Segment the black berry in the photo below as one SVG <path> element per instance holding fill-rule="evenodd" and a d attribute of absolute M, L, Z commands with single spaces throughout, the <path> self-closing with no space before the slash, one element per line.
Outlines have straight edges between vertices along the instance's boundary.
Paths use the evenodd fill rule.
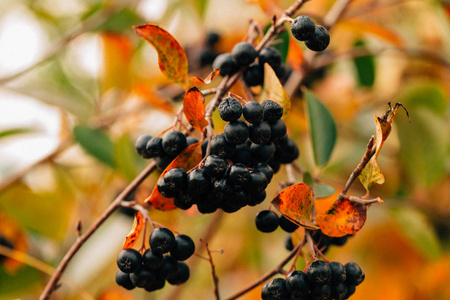
<path fill-rule="evenodd" d="M 276 278 L 270 281 L 269 281 L 265 284 L 264 285 L 262 289 L 261 296 L 262 300 L 282 300 L 289 299 L 290 295 L 287 289 L 285 280 L 281 278 Z"/>
<path fill-rule="evenodd" d="M 291 25 L 291 31 L 293 35 L 297 40 L 304 41 L 310 39 L 314 35 L 315 29 L 315 24 L 313 20 L 307 16 L 298 16 L 293 22 Z"/>
<path fill-rule="evenodd" d="M 173 233 L 169 229 L 165 228 L 155 228 L 151 233 L 150 235 L 149 242 L 151 249 L 156 253 L 163 254 L 169 252 L 174 247 L 175 243 L 175 237 Z"/>
<path fill-rule="evenodd" d="M 228 180 L 230 184 L 237 185 L 243 185 L 249 182 L 250 178 L 250 173 L 247 167 L 247 166 L 237 163 L 239 164 L 234 164 L 229 168 L 228 175 Z"/>
<path fill-rule="evenodd" d="M 284 245 L 286 250 L 291 251 L 295 248 L 294 247 L 292 239 L 291 234 L 287 234 L 284 241 Z"/>
<path fill-rule="evenodd" d="M 272 141 L 277 140 L 285 136 L 287 131 L 287 128 L 284 121 L 281 119 L 278 120 L 274 122 L 275 123 L 270 124 L 271 132 L 271 139 Z"/>
<path fill-rule="evenodd" d="M 144 288 L 145 286 L 153 284 L 156 278 L 156 276 L 155 272 L 144 268 L 141 268 L 141 269 L 137 271 L 130 274 L 130 279 L 133 284 L 137 287 Z"/>
<path fill-rule="evenodd" d="M 272 143 L 269 143 L 265 144 L 252 144 L 250 147 L 250 151 L 253 157 L 260 162 L 267 162 L 272 157 L 275 152 L 276 148 L 274 144 Z"/>
<path fill-rule="evenodd" d="M 254 61 L 258 54 L 253 45 L 247 42 L 240 42 L 233 47 L 231 54 L 233 59 L 236 63 L 237 65 L 242 66 L 247 66 Z"/>
<path fill-rule="evenodd" d="M 258 123 L 262 120 L 263 116 L 263 108 L 259 102 L 255 101 L 248 101 L 243 107 L 243 115 L 245 119 L 246 120 L 250 123 L 254 123 L 254 124 Z"/>
<path fill-rule="evenodd" d="M 236 149 L 236 146 L 228 142 L 225 137 L 224 134 L 218 134 L 213 137 L 211 141 L 211 147 L 210 145 L 211 154 L 216 155 L 221 158 L 226 159 L 231 157 L 234 153 Z"/>
<path fill-rule="evenodd" d="M 210 190 L 211 186 L 211 179 L 205 174 L 205 170 L 203 169 L 193 169 L 188 175 L 188 188 L 191 193 L 195 194 L 199 194 L 206 193 Z"/>
<path fill-rule="evenodd" d="M 258 57 L 259 57 L 259 64 L 264 67 L 264 63 L 268 63 L 274 70 L 280 67 L 282 62 L 282 60 L 280 52 L 276 49 L 272 47 L 268 47 L 261 50 Z"/>
<path fill-rule="evenodd" d="M 262 211 L 261 211 L 256 215 L 255 222 L 257 229 L 262 232 L 266 232 L 266 233 L 275 231 L 278 227 L 279 223 L 279 219 L 278 216 L 275 212 L 268 210 L 264 210 Z"/>
<path fill-rule="evenodd" d="M 248 129 L 249 127 L 249 138 L 253 143 L 258 144 L 264 144 L 268 142 L 270 140 L 271 136 L 271 131 L 270 124 L 264 121 L 259 122 L 261 123 L 257 123 L 249 124 Z"/>
<path fill-rule="evenodd" d="M 138 154 L 144 157 L 145 158 L 149 158 L 151 157 L 147 157 L 146 153 L 144 153 L 145 151 L 147 142 L 152 138 L 150 135 L 147 135 L 145 134 L 138 137 L 135 143 L 135 148 Z"/>
<path fill-rule="evenodd" d="M 279 221 L 280 228 L 289 233 L 291 233 L 295 231 L 299 226 L 285 217 L 284 215 L 281 215 Z"/>
<path fill-rule="evenodd" d="M 145 152 L 149 157 L 155 157 L 160 156 L 165 154 L 165 152 L 162 145 L 162 138 L 160 137 L 153 137 L 147 142 Z"/>
<path fill-rule="evenodd" d="M 310 297 L 311 300 L 330 300 L 331 294 L 331 285 L 329 284 L 324 284 L 322 285 L 313 285 L 313 286 L 310 293 L 311 294 Z"/>
<path fill-rule="evenodd" d="M 223 159 L 216 155 L 210 155 L 205 159 L 204 168 L 204 172 L 209 176 L 215 178 L 220 178 L 226 171 L 228 167 L 227 162 Z"/>
<path fill-rule="evenodd" d="M 116 283 L 120 286 L 124 287 L 125 289 L 130 290 L 134 289 L 136 287 L 132 282 L 130 278 L 130 274 L 124 272 L 119 269 L 116 273 L 115 278 Z"/>
<path fill-rule="evenodd" d="M 250 172 L 250 179 L 246 187 L 248 191 L 249 191 L 253 193 L 261 192 L 265 190 L 268 184 L 268 182 L 267 178 L 263 172 L 259 170 L 255 169 L 251 171 Z"/>
<path fill-rule="evenodd" d="M 272 168 L 265 162 L 260 162 L 254 166 L 254 170 L 255 169 L 262 171 L 266 177 L 268 181 L 269 182 L 270 182 L 273 176 L 274 172 Z"/>
<path fill-rule="evenodd" d="M 307 273 L 311 281 L 314 285 L 324 285 L 330 282 L 332 274 L 327 262 L 319 260 L 314 262 L 308 267 L 307 272 Z"/>
<path fill-rule="evenodd" d="M 222 120 L 229 122 L 230 121 L 235 121 L 241 117 L 242 113 L 242 106 L 240 102 L 236 99 L 232 97 L 225 97 L 220 103 L 218 109 L 219 114 Z"/>
<path fill-rule="evenodd" d="M 301 271 L 296 270 L 289 273 L 286 278 L 286 286 L 289 292 L 294 296 L 300 297 L 301 296 L 307 296 L 310 290 L 311 286 L 309 279 L 307 274 Z"/>
<path fill-rule="evenodd" d="M 343 282 L 345 282 L 346 278 L 346 270 L 344 266 L 339 262 L 333 261 L 328 264 L 331 270 L 332 274 L 331 283 L 336 284 Z"/>
<path fill-rule="evenodd" d="M 359 265 L 353 262 L 350 262 L 345 265 L 346 273 L 346 283 L 348 284 L 357 286 L 363 282 L 365 278 L 365 274 L 362 271 Z"/>
<path fill-rule="evenodd" d="M 195 245 L 193 241 L 190 237 L 186 235 L 180 234 L 175 237 L 175 244 L 173 248 L 171 249 L 170 254 L 172 257 L 179 261 L 183 261 L 187 259 L 193 255 L 195 251 Z"/>
<path fill-rule="evenodd" d="M 245 143 L 247 140 L 249 136 L 249 129 L 246 123 L 242 121 L 238 120 L 236 121 L 232 121 L 226 124 L 224 130 L 224 135 L 228 142 L 232 144 L 237 145 Z"/>
<path fill-rule="evenodd" d="M 231 53 L 225 53 L 218 55 L 215 59 L 212 65 L 213 69 L 219 69 L 220 71 L 220 75 L 223 76 L 232 75 L 238 71 L 239 67 L 233 59 Z"/>
<path fill-rule="evenodd" d="M 251 87 L 252 86 L 258 86 L 263 84 L 264 80 L 264 70 L 261 64 L 254 64 L 245 69 L 243 73 L 242 77 L 246 85 Z"/>
<path fill-rule="evenodd" d="M 167 282 L 172 285 L 179 285 L 184 283 L 188 280 L 190 276 L 190 272 L 189 268 L 186 264 L 182 262 L 178 262 L 178 270 L 176 274 L 167 278 Z"/>
<path fill-rule="evenodd" d="M 265 120 L 270 123 L 274 123 L 275 122 L 281 118 L 283 114 L 283 109 L 281 105 L 274 101 L 270 100 L 266 100 L 261 103 L 263 107 L 264 120 Z"/>
<path fill-rule="evenodd" d="M 265 200 L 266 196 L 266 192 L 265 191 L 261 191 L 261 192 L 252 193 L 251 192 L 250 197 L 247 202 L 248 202 L 248 205 L 253 206 L 257 205 L 261 203 Z"/>
<path fill-rule="evenodd" d="M 163 255 L 160 253 L 155 253 L 152 249 L 148 248 L 142 255 L 143 259 L 143 266 L 147 269 L 151 270 L 155 270 L 159 268 L 162 265 L 163 261 Z"/>
<path fill-rule="evenodd" d="M 320 52 L 326 49 L 330 42 L 330 37 L 328 32 L 326 28 L 320 25 L 316 25 L 314 33 L 313 36 L 309 39 L 305 41 L 305 45 L 311 50 Z"/>
<path fill-rule="evenodd" d="M 142 264 L 142 256 L 137 250 L 129 248 L 131 249 L 125 249 L 121 251 L 118 255 L 117 260 L 117 265 L 122 272 L 127 273 L 131 273 L 136 271 L 140 269 Z"/>
<path fill-rule="evenodd" d="M 337 284 L 331 286 L 331 295 L 333 299 L 338 300 L 343 300 L 346 295 L 348 291 L 347 285 L 345 283 L 341 282 Z"/>
<path fill-rule="evenodd" d="M 166 279 L 169 277 L 174 276 L 177 274 L 179 265 L 177 260 L 175 259 L 170 255 L 164 255 L 163 263 L 162 265 L 156 272 L 158 278 L 162 278 Z"/>
<path fill-rule="evenodd" d="M 187 146 L 187 141 L 185 135 L 179 131 L 171 131 L 167 133 L 166 133 L 162 139 L 162 146 L 164 150 L 167 154 L 172 156 L 176 156 L 182 152 Z"/>
<path fill-rule="evenodd" d="M 166 173 L 161 179 L 165 180 L 164 181 L 165 189 L 172 192 L 176 192 L 176 193 L 183 190 L 186 190 L 188 186 L 187 175 L 185 170 L 181 168 L 173 168 L 166 172 Z M 160 188 L 159 184 L 157 188 Z"/>

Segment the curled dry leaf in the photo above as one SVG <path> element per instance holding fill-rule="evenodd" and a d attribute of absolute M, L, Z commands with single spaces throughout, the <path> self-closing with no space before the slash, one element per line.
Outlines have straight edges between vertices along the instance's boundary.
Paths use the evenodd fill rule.
<path fill-rule="evenodd" d="M 184 97 L 183 104 L 183 108 L 184 114 L 189 123 L 196 129 L 202 132 L 204 128 L 208 125 L 208 121 L 205 118 L 205 100 L 203 95 L 195 86 L 187 91 Z"/>
<path fill-rule="evenodd" d="M 124 243 L 123 248 L 124 249 L 128 249 L 133 247 L 139 238 L 141 232 L 144 226 L 145 222 L 144 216 L 139 212 L 136 212 L 132 228 L 130 232 L 127 236 Z"/>

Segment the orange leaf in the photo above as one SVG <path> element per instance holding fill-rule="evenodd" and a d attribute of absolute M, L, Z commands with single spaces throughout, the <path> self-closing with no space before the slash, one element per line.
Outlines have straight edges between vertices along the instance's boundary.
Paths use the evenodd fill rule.
<path fill-rule="evenodd" d="M 132 228 L 130 232 L 127 236 L 123 246 L 123 249 L 128 249 L 133 247 L 137 241 L 144 226 L 144 216 L 139 212 L 138 211 L 135 215 L 134 222 Z"/>
<path fill-rule="evenodd" d="M 188 72 L 188 62 L 186 54 L 184 50 L 175 38 L 168 32 L 157 25 L 153 24 L 144 24 L 146 25 L 136 26 L 133 27 L 138 36 L 144 39 L 154 47 L 158 53 L 158 57 L 159 67 L 162 73 L 169 79 L 181 85 L 186 88 Z"/>
<path fill-rule="evenodd" d="M 312 190 L 309 186 L 304 183 L 297 183 L 299 184 L 292 185 L 288 187 L 281 192 L 272 200 L 272 204 L 287 218 L 296 223 L 307 228 L 314 229 L 319 228 L 311 222 L 310 218 L 314 200 L 313 199 L 313 194 Z"/>
<path fill-rule="evenodd" d="M 353 234 L 359 231 L 364 225 L 366 220 L 367 206 L 347 200 L 341 200 L 334 203 L 326 213 L 318 216 L 317 223 L 324 234 L 334 237 L 340 237 L 349 234 Z"/>
<path fill-rule="evenodd" d="M 173 111 L 173 107 L 170 102 L 159 96 L 150 88 L 149 84 L 141 83 L 136 83 L 133 87 L 134 92 L 138 95 L 144 98 L 149 103 L 157 108 L 158 108 L 167 112 L 172 113 Z"/>
<path fill-rule="evenodd" d="M 205 100 L 203 95 L 195 86 L 187 91 L 184 97 L 183 108 L 185 116 L 189 123 L 196 129 L 202 132 L 204 128 L 208 125 L 208 121 L 205 118 Z"/>
<path fill-rule="evenodd" d="M 162 178 L 170 169 L 178 167 L 182 168 L 187 171 L 191 169 L 197 165 L 201 160 L 201 143 L 199 142 L 189 146 L 172 161 L 168 166 L 162 173 L 158 179 Z M 173 202 L 173 198 L 167 198 L 162 196 L 159 192 L 156 185 L 155 186 L 151 194 L 145 201 L 147 203 L 151 203 L 153 208 L 166 211 L 167 210 L 172 210 L 176 208 Z"/>
<path fill-rule="evenodd" d="M 204 84 L 209 84 L 216 76 L 220 74 L 220 70 L 218 69 L 214 69 L 205 79 L 199 78 L 201 77 L 193 76 L 188 78 L 188 82 L 187 84 L 188 88 L 194 87 L 198 87 Z"/>
<path fill-rule="evenodd" d="M 405 46 L 405 41 L 395 32 L 377 23 L 363 21 L 361 20 L 353 20 L 347 19 L 346 20 L 342 20 L 339 24 L 343 25 L 350 30 L 359 34 L 368 33 L 372 34 L 393 44 L 399 47 Z"/>
<path fill-rule="evenodd" d="M 299 45 L 294 39 L 290 39 L 287 60 L 288 61 L 290 66 L 295 70 L 299 72 L 302 72 L 302 67 L 304 60 L 303 50 Z"/>

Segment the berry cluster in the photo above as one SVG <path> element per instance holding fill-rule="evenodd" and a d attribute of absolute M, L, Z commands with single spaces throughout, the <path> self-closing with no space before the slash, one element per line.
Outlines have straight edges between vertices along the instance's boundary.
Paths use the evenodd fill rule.
<path fill-rule="evenodd" d="M 255 223 L 258 230 L 266 233 L 275 231 L 279 227 L 286 232 L 291 233 L 295 231 L 299 226 L 288 219 L 282 215 L 279 217 L 274 211 L 266 210 L 262 210 L 256 215 L 255 219 Z"/>
<path fill-rule="evenodd" d="M 163 170 L 173 161 L 175 157 L 179 155 L 184 149 L 190 145 L 199 142 L 195 137 L 186 137 L 182 132 L 173 130 L 168 132 L 162 137 L 154 137 L 145 134 L 138 137 L 135 143 L 136 151 L 145 159 L 154 158 L 158 169 Z"/>
<path fill-rule="evenodd" d="M 293 35 L 296 39 L 300 41 L 304 41 L 306 46 L 311 50 L 316 51 L 321 51 L 325 50 L 328 46 L 330 42 L 330 37 L 328 32 L 326 28 L 320 25 L 315 25 L 314 21 L 310 17 L 306 16 L 299 16 L 295 18 L 291 25 L 291 31 Z"/>
<path fill-rule="evenodd" d="M 355 291 L 357 285 L 361 284 L 364 280 L 365 276 L 360 267 L 355 262 L 348 262 L 345 266 L 338 262 L 327 262 L 318 260 L 310 264 L 306 272 L 295 270 L 286 275 L 286 279 L 280 278 L 276 278 L 268 282 L 263 286 L 261 294 L 263 300 L 299 299 L 322 300 L 339 300 L 348 299 Z"/>
<path fill-rule="evenodd" d="M 242 68 L 245 68 L 243 75 L 243 80 L 247 86 L 255 86 L 262 85 L 264 80 L 264 64 L 268 63 L 275 72 L 280 80 L 283 80 L 290 71 L 288 66 L 282 63 L 281 53 L 273 47 L 265 48 L 258 53 L 252 44 L 247 42 L 240 42 L 233 47 L 231 53 L 223 53 L 217 56 L 213 63 L 213 68 L 219 68 L 221 76 L 232 75 Z"/>
<path fill-rule="evenodd" d="M 181 234 L 175 236 L 168 228 L 155 228 L 150 235 L 149 241 L 150 247 L 142 254 L 138 251 L 134 249 L 124 249 L 118 254 L 117 263 L 119 269 L 116 273 L 115 279 L 117 284 L 129 290 L 133 289 L 136 287 L 143 288 L 149 292 L 161 289 L 165 286 L 166 280 L 169 284 L 176 285 L 184 283 L 189 279 L 190 273 L 189 267 L 183 261 L 187 259 L 195 253 L 195 244 L 189 236 Z"/>
<path fill-rule="evenodd" d="M 328 250 L 330 246 L 343 246 L 352 235 L 347 235 L 340 237 L 332 237 L 325 234 L 319 229 L 312 232 L 311 236 L 314 242 L 321 251 L 323 253 L 324 253 Z"/>
<path fill-rule="evenodd" d="M 210 32 L 209 34 L 208 32 L 205 42 L 205 44 L 200 51 L 199 58 L 201 68 L 202 67 L 208 66 L 212 65 L 212 64 L 216 58 L 220 53 L 216 48 L 217 44 L 220 40 L 220 35 L 214 32 Z"/>

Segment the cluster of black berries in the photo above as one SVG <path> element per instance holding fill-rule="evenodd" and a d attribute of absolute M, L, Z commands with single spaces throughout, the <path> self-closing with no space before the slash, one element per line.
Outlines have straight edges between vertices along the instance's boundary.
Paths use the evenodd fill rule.
<path fill-rule="evenodd" d="M 162 137 L 154 137 L 145 134 L 140 136 L 136 141 L 135 146 L 136 150 L 142 157 L 147 159 L 152 158 L 155 160 L 158 169 L 163 170 L 188 146 L 198 142 L 197 138 L 191 137 L 187 137 L 182 132 L 173 130 L 168 132 Z"/>
<path fill-rule="evenodd" d="M 308 268 L 306 273 L 301 271 L 296 270 L 289 273 L 285 279 L 281 278 L 276 278 L 268 282 L 263 286 L 261 294 L 263 300 L 271 300 L 294 299 L 300 300 L 304 299 L 315 300 L 340 300 L 347 299 L 354 294 L 357 285 L 361 284 L 364 280 L 365 276 L 358 264 L 351 262 L 347 263 L 345 266 L 338 262 L 331 262 L 329 263 L 319 260 L 312 263 Z"/>
<path fill-rule="evenodd" d="M 200 65 L 201 67 L 210 66 L 211 66 L 217 56 L 221 54 L 216 48 L 217 44 L 220 40 L 220 35 L 214 32 L 210 32 L 209 34 L 208 32 L 205 42 L 205 44 L 200 51 L 199 55 L 199 59 Z"/>
<path fill-rule="evenodd" d="M 242 78 L 247 86 L 255 86 L 262 85 L 264 80 L 264 64 L 268 63 L 276 73 L 281 82 L 287 77 L 290 71 L 291 71 L 287 65 L 283 64 L 280 52 L 273 47 L 265 48 L 258 53 L 252 44 L 248 42 L 240 42 L 233 47 L 231 53 L 223 53 L 217 56 L 213 63 L 213 68 L 219 68 L 221 76 L 232 75 L 242 68 L 245 68 Z"/>
<path fill-rule="evenodd" d="M 117 284 L 129 290 L 133 289 L 136 287 L 143 288 L 149 292 L 161 289 L 165 286 L 166 280 L 169 284 L 176 285 L 184 283 L 190 278 L 190 271 L 188 266 L 183 261 L 192 256 L 195 251 L 195 244 L 189 236 L 181 234 L 175 236 L 168 228 L 155 228 L 150 235 L 149 242 L 150 248 L 145 250 L 143 254 L 134 249 L 125 249 L 120 252 L 117 258 L 117 264 L 119 269 L 116 273 L 115 279 Z"/>
<path fill-rule="evenodd" d="M 328 32 L 326 28 L 320 25 L 316 25 L 312 19 L 307 16 L 299 16 L 295 18 L 291 25 L 291 31 L 293 35 L 296 39 L 300 41 L 304 41 L 306 46 L 311 50 L 316 51 L 322 51 L 326 49 L 330 42 L 330 37 Z"/>
<path fill-rule="evenodd" d="M 285 217 L 284 215 L 278 216 L 274 211 L 266 210 L 262 210 L 256 215 L 255 219 L 255 223 L 258 230 L 266 233 L 275 231 L 279 227 L 285 231 L 285 232 L 290 233 L 294 232 L 299 226 Z"/>

